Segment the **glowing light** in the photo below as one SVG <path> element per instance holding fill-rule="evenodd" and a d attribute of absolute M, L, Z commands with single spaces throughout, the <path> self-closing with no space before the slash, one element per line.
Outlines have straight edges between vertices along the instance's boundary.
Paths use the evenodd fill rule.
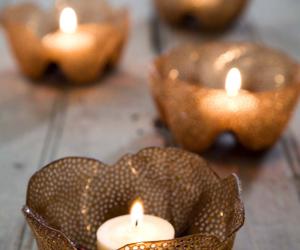
<path fill-rule="evenodd" d="M 72 8 L 68 7 L 67 7 L 63 9 L 60 15 L 60 20 L 59 22 L 60 26 L 60 30 L 65 33 L 73 33 L 76 31 L 78 23 L 76 12 Z"/>
<path fill-rule="evenodd" d="M 274 79 L 276 83 L 276 86 L 279 87 L 284 84 L 285 80 L 285 76 L 282 74 L 277 74 Z"/>
<path fill-rule="evenodd" d="M 169 76 L 172 80 L 176 80 L 178 78 L 179 74 L 178 70 L 174 69 L 173 69 L 169 72 Z"/>
<path fill-rule="evenodd" d="M 226 82 L 225 87 L 227 94 L 232 97 L 237 96 L 241 87 L 242 81 L 242 79 L 240 71 L 236 68 L 232 68 L 228 73 L 226 78 Z"/>
<path fill-rule="evenodd" d="M 142 221 L 144 216 L 144 210 L 142 202 L 140 200 L 136 200 L 133 204 L 131 208 L 130 214 L 132 223 L 134 226 L 135 227 L 136 227 L 141 224 Z"/>

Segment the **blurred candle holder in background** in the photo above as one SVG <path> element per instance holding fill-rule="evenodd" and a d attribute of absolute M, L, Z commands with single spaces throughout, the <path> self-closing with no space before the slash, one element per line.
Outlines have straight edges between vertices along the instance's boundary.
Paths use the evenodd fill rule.
<path fill-rule="evenodd" d="M 232 132 L 242 145 L 251 150 L 263 150 L 269 148 L 277 141 L 287 124 L 298 99 L 300 91 L 300 70 L 299 65 L 283 53 L 258 45 L 247 43 L 235 43 L 213 42 L 200 45 L 188 45 L 175 49 L 168 53 L 159 57 L 155 62 L 153 71 L 151 75 L 152 92 L 162 119 L 169 128 L 179 144 L 190 151 L 201 152 L 209 148 L 216 140 L 219 135 L 226 132 Z"/>
<path fill-rule="evenodd" d="M 24 74 L 29 77 L 34 79 L 38 79 L 42 77 L 50 64 L 56 64 L 70 81 L 77 83 L 82 83 L 94 81 L 100 76 L 108 66 L 113 66 L 117 63 L 124 45 L 127 39 L 129 22 L 128 18 L 128 14 L 125 9 L 115 10 L 103 0 L 92 0 L 90 1 L 68 1 L 66 5 L 61 3 L 56 5 L 54 10 L 46 12 L 35 5 L 31 4 L 24 4 L 8 7 L 2 14 L 2 21 L 8 36 L 8 40 Z"/>
<path fill-rule="evenodd" d="M 160 14 L 164 19 L 173 24 L 184 24 L 190 21 L 194 24 L 200 28 L 208 30 L 213 31 L 221 30 L 227 28 L 231 24 L 241 15 L 247 4 L 248 0 L 182 0 L 154 0 L 157 8 Z"/>
<path fill-rule="evenodd" d="M 33 232 L 40 250 L 61 249 L 96 250 L 98 245 L 99 249 L 115 249 L 126 250 L 145 249 L 162 250 L 202 249 L 213 250 L 220 249 L 231 250 L 237 233 L 244 223 L 244 209 L 240 194 L 240 188 L 238 179 L 234 174 L 222 180 L 213 172 L 206 161 L 197 155 L 176 148 L 147 148 L 133 155 L 128 154 L 121 158 L 116 164 L 109 166 L 96 160 L 85 158 L 67 158 L 56 161 L 43 168 L 32 177 L 28 185 L 26 206 L 23 211 L 27 221 Z M 128 212 L 132 203 L 138 196 L 143 202 L 144 208 L 148 215 L 144 215 L 144 220 L 136 228 L 136 223 L 131 224 Z M 133 241 L 139 241 L 126 246 L 119 246 Z M 134 227 L 134 232 L 130 232 L 130 226 Z M 175 239 L 171 239 L 174 235 L 174 228 L 176 234 Z"/>

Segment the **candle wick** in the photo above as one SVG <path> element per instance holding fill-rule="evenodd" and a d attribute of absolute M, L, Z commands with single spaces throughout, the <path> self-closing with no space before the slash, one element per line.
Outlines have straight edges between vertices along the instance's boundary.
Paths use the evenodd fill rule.
<path fill-rule="evenodd" d="M 135 225 L 137 228 L 138 224 L 138 220 L 136 220 Z"/>

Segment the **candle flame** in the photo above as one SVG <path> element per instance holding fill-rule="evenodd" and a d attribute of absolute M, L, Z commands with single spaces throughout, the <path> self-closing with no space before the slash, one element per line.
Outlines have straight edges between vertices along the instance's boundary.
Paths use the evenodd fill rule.
<path fill-rule="evenodd" d="M 132 224 L 136 227 L 140 224 L 144 216 L 144 210 L 142 202 L 138 199 L 133 204 L 131 208 L 130 214 L 131 216 Z"/>
<path fill-rule="evenodd" d="M 60 30 L 65 33 L 73 33 L 76 31 L 78 23 L 76 13 L 73 8 L 67 7 L 63 9 L 60 15 L 60 22 L 59 20 L 60 26 Z"/>
<path fill-rule="evenodd" d="M 234 96 L 238 95 L 239 91 L 241 87 L 242 81 L 242 79 L 240 71 L 236 68 L 232 68 L 228 73 L 226 79 L 225 89 L 226 89 L 228 96 L 234 97 Z"/>

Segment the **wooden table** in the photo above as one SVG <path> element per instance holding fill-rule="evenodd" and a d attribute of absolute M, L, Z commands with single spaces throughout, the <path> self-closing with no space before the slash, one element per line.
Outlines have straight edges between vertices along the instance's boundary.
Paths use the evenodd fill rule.
<path fill-rule="evenodd" d="M 3 32 L 0 33 L 0 187 L 0 250 L 34 250 L 34 242 L 21 214 L 20 210 L 24 202 L 27 183 L 29 178 L 37 169 L 55 159 L 70 155 L 94 157 L 109 163 L 115 162 L 124 153 L 136 151 L 143 147 L 168 145 L 169 141 L 163 132 L 153 124 L 157 116 L 148 88 L 148 71 L 151 61 L 158 53 L 183 41 L 200 41 L 212 39 L 233 40 L 250 40 L 264 43 L 283 50 L 300 60 L 300 2 L 295 0 L 253 0 L 246 14 L 232 31 L 213 37 L 173 30 L 156 18 L 149 0 L 132 1 L 128 0 L 119 1 L 115 0 L 116 4 L 127 4 L 132 12 L 132 30 L 129 42 L 119 69 L 102 79 L 100 84 L 79 88 L 56 87 L 52 85 L 32 82 L 21 75 L 12 57 Z M 274 148 L 264 154 L 257 155 L 244 152 L 237 148 L 226 147 L 224 151 L 214 150 L 203 155 L 215 164 L 215 169 L 222 177 L 234 172 L 240 176 L 243 186 L 243 197 L 246 208 L 246 223 L 238 235 L 235 248 L 241 250 L 300 250 L 300 112 L 298 108 L 286 132 Z"/>

